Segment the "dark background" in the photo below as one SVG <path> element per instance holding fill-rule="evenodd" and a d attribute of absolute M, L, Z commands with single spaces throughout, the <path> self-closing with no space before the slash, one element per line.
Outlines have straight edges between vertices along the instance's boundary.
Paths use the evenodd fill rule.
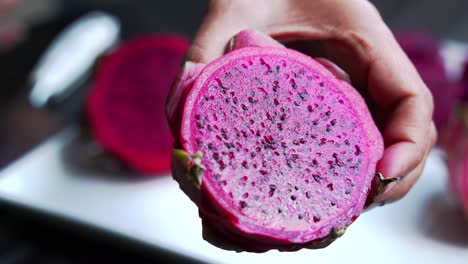
<path fill-rule="evenodd" d="M 122 25 L 122 38 L 127 39 L 148 32 L 180 32 L 189 37 L 193 37 L 206 9 L 207 0 L 172 0 L 168 1 L 146 0 L 131 1 L 119 0 L 52 0 L 43 2 L 52 5 L 48 14 L 40 17 L 28 17 L 29 31 L 26 40 L 7 52 L 0 53 L 0 168 L 2 168 L 64 126 L 58 117 L 47 112 L 31 108 L 27 102 L 26 97 L 28 90 L 27 76 L 37 59 L 53 38 L 64 26 L 74 19 L 90 10 L 98 9 L 106 11 L 120 18 Z M 39 218 L 32 212 L 15 208 L 0 201 L 0 263 L 74 263 L 127 262 L 142 263 L 157 262 L 164 263 L 185 262 L 190 261 L 161 251 L 153 250 L 144 245 L 137 245 L 109 237 L 96 231 L 80 232 L 80 227 L 70 226 L 57 219 Z M 393 28 L 422 28 L 432 32 L 442 38 L 468 41 L 468 1 L 458 0 L 373 0 L 386 22 Z M 50 7 L 40 6 L 39 1 L 35 2 L 29 9 Z"/>

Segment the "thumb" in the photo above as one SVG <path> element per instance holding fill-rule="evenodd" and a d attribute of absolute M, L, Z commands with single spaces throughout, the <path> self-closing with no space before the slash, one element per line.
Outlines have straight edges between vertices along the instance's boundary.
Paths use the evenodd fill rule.
<path fill-rule="evenodd" d="M 207 63 L 223 55 L 228 47 L 229 40 L 242 30 L 252 28 L 262 30 L 257 25 L 261 25 L 261 20 L 262 14 L 255 14 L 251 11 L 256 9 L 252 8 L 247 9 L 243 6 L 242 1 L 213 1 L 208 10 L 208 12 L 194 40 L 192 45 L 189 49 L 186 56 L 187 60 L 199 63 Z M 255 5 L 256 1 L 252 1 L 251 5 Z"/>

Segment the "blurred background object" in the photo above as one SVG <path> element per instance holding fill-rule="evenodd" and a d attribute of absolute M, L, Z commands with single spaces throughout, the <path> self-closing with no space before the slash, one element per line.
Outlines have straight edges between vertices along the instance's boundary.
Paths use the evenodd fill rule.
<path fill-rule="evenodd" d="M 43 110 L 34 109 L 28 102 L 28 80 L 32 69 L 41 55 L 58 33 L 77 18 L 90 11 L 99 10 L 107 12 L 117 17 L 121 23 L 121 39 L 129 39 L 148 32 L 179 32 L 190 38 L 194 36 L 206 9 L 208 1 L 178 0 L 167 1 L 159 0 L 39 0 L 0 0 L 0 169 L 5 166 L 67 125 L 59 117 Z M 81 236 L 66 229 L 52 228 L 30 214 L 19 213 L 16 208 L 4 205 L 0 201 L 0 263 L 50 262 L 70 263 L 123 261 L 141 263 L 156 259 L 164 263 L 168 261 L 173 263 L 185 261 L 163 252 L 150 258 L 141 252 L 116 250 L 114 246 L 93 241 L 87 236 Z M 468 18 L 465 14 L 468 9 L 468 1 L 462 0 L 372 0 L 392 29 L 418 28 L 432 33 L 439 38 L 468 42 Z"/>

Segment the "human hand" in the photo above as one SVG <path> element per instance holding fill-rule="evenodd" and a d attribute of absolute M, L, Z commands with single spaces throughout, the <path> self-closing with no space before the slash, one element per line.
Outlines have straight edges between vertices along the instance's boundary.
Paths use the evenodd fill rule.
<path fill-rule="evenodd" d="M 347 71 L 355 88 L 356 87 L 367 101 L 386 142 L 384 154 L 376 168 L 386 178 L 398 178 L 398 180 L 384 188 L 384 191 L 373 201 L 376 204 L 400 199 L 410 190 L 422 172 L 426 159 L 436 140 L 436 131 L 432 121 L 433 103 L 431 94 L 413 66 L 372 4 L 364 0 L 211 0 L 208 13 L 188 53 L 187 59 L 198 63 L 206 63 L 224 54 L 230 38 L 243 29 L 255 29 L 266 33 L 284 43 L 296 42 L 294 45 L 313 56 L 325 57 Z M 299 39 L 302 44 L 296 45 Z"/>

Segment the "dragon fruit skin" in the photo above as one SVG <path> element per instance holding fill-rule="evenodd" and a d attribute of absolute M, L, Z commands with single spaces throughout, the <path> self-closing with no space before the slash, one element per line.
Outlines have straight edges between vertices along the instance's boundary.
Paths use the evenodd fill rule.
<path fill-rule="evenodd" d="M 238 35 L 242 41 L 231 46 L 232 51 L 205 66 L 187 62 L 174 87 L 171 100 L 167 102 L 166 113 L 176 140 L 172 164 L 173 176 L 179 183 L 182 190 L 197 204 L 203 224 L 203 235 L 206 240 L 219 247 L 239 251 L 263 252 L 272 249 L 292 251 L 304 248 L 318 248 L 326 246 L 343 233 L 346 228 L 361 214 L 375 173 L 375 167 L 383 152 L 383 141 L 361 96 L 347 83 L 337 79 L 327 70 L 311 58 L 267 40 L 263 42 L 242 39 L 249 37 L 248 31 Z M 313 119 L 308 119 L 303 112 L 297 112 L 300 104 L 303 111 L 323 118 L 323 131 L 312 131 L 307 143 L 298 132 L 310 130 L 292 129 L 287 116 L 291 115 L 295 122 L 304 121 L 320 127 Z M 290 153 L 279 153 L 278 141 L 263 132 L 276 130 L 275 138 L 285 134 L 283 147 L 292 149 L 299 145 L 308 146 Z M 222 106 L 228 101 L 230 106 L 238 105 L 236 118 L 228 121 L 222 113 L 228 110 Z M 275 107 L 292 109 L 286 117 L 273 113 Z M 359 164 L 341 160 L 346 156 L 363 158 Z M 290 160 L 285 158 L 288 154 L 305 153 L 305 148 L 309 154 Z M 343 139 L 342 143 L 335 142 L 323 133 L 330 133 Z M 268 149 L 256 150 L 255 145 L 249 138 L 253 138 Z M 248 121 L 251 126 L 245 126 L 248 116 L 254 113 L 262 113 Z M 276 203 L 283 208 L 286 219 L 281 218 Z M 298 168 L 298 164 L 307 162 L 311 168 Z M 308 207 L 306 211 L 297 212 L 293 207 Z M 254 163 L 260 155 L 269 161 Z M 270 216 L 262 210 L 262 206 L 269 206 Z M 210 132 L 217 130 L 222 134 L 210 136 Z M 218 121 L 203 119 L 209 115 Z M 351 135 L 353 129 L 360 131 L 355 136 Z M 277 83 L 271 79 L 276 71 Z M 309 184 L 315 184 L 310 190 L 305 190 Z M 339 132 L 332 132 L 335 126 L 340 128 Z M 272 97 L 283 94 L 281 100 Z M 258 133 L 253 130 L 268 127 Z M 279 179 L 280 175 L 290 175 L 284 179 Z M 238 141 L 227 140 L 238 136 Z M 338 148 L 349 146 L 347 151 Z M 289 185 L 288 180 L 297 182 Z M 246 70 L 238 73 L 243 66 Z M 207 128 L 201 133 L 201 127 Z M 256 110 L 245 110 L 249 107 Z M 299 170 L 306 172 L 300 175 Z M 331 147 L 321 147 L 327 144 Z"/>
<path fill-rule="evenodd" d="M 109 153 L 117 157 L 129 167 L 145 174 L 159 174 L 169 172 L 172 154 L 172 136 L 167 125 L 164 113 L 165 98 L 176 76 L 185 53 L 190 44 L 189 40 L 178 34 L 161 34 L 146 35 L 123 43 L 101 60 L 97 67 L 93 84 L 85 103 L 85 108 L 88 122 L 95 140 Z"/>

